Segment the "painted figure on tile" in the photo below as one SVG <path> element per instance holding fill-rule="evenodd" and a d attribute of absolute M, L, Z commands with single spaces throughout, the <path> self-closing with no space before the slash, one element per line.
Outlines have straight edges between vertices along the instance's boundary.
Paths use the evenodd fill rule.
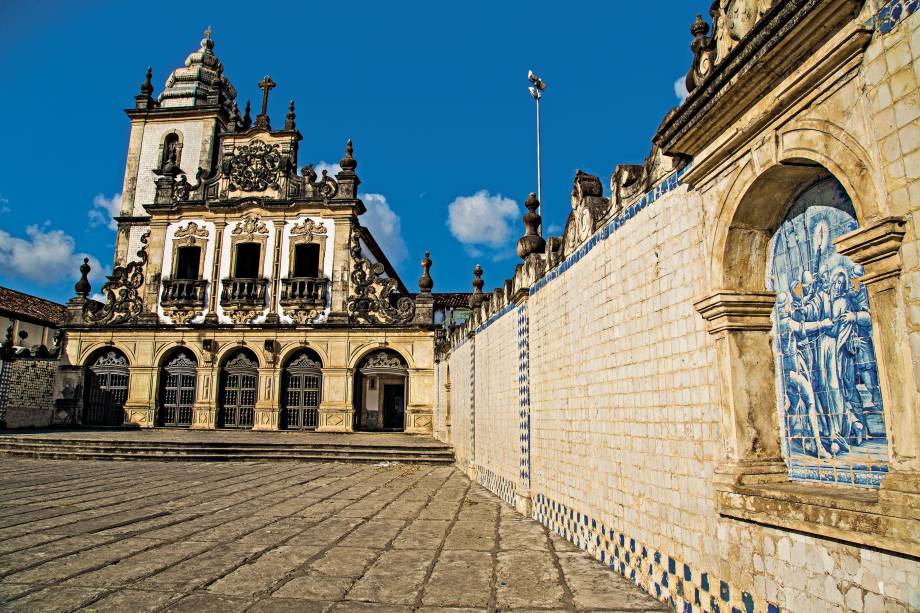
<path fill-rule="evenodd" d="M 771 242 L 767 287 L 778 294 L 774 315 L 774 347 L 781 384 L 778 388 L 778 406 L 782 417 L 785 452 L 791 457 L 833 460 L 856 455 L 869 463 L 887 460 L 887 447 L 872 337 L 870 308 L 866 289 L 859 281 L 863 269 L 835 251 L 833 240 L 858 228 L 851 201 L 835 179 L 826 179 L 807 189 L 791 206 Z"/>

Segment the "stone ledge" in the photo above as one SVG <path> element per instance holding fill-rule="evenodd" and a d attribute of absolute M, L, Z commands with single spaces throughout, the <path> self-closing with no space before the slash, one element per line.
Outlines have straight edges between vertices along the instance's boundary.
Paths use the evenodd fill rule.
<path fill-rule="evenodd" d="M 886 491 L 884 483 L 882 491 L 865 490 L 786 481 L 781 483 L 765 483 L 754 485 L 717 485 L 717 504 L 720 515 L 774 527 L 790 529 L 859 546 L 867 546 L 902 555 L 920 557 L 920 528 L 916 517 L 911 517 L 912 499 L 916 497 L 896 490 Z M 900 481 L 899 475 L 891 474 L 886 480 Z"/>

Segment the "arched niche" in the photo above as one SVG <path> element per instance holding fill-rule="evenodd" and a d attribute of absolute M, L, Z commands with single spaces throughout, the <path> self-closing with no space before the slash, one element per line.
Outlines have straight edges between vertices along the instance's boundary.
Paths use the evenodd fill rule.
<path fill-rule="evenodd" d="M 130 376 L 129 361 L 124 352 L 115 347 L 103 347 L 90 354 L 85 362 L 84 385 L 84 402 L 80 423 L 91 426 L 120 426 L 125 422 L 124 406 L 127 400 Z"/>
<path fill-rule="evenodd" d="M 355 405 L 353 430 L 378 431 L 402 431 L 406 428 L 405 420 L 408 397 L 409 374 L 407 362 L 398 352 L 385 348 L 368 352 L 357 364 L 354 377 L 354 399 Z"/>
<path fill-rule="evenodd" d="M 156 411 L 156 425 L 168 427 L 191 427 L 197 388 L 197 375 L 198 361 L 196 355 L 191 349 L 179 346 L 165 352 L 159 363 L 159 380 Z"/>
<path fill-rule="evenodd" d="M 314 430 L 318 425 L 318 411 L 322 396 L 322 360 L 316 352 L 308 348 L 304 348 L 292 353 L 283 363 L 281 386 L 281 406 L 280 425 L 282 429 L 299 430 Z"/>
<path fill-rule="evenodd" d="M 228 428 L 251 429 L 254 424 L 255 405 L 257 397 L 259 360 L 249 348 L 240 348 L 226 354 L 221 363 L 220 372 L 220 390 L 217 420 L 217 428 Z"/>

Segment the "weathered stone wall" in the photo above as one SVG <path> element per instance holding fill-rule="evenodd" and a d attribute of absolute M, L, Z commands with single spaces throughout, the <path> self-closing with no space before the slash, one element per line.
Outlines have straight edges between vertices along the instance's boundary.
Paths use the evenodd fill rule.
<path fill-rule="evenodd" d="M 453 418 L 450 440 L 459 450 L 457 462 L 473 476 L 494 475 L 516 480 L 510 468 L 516 455 L 522 467 L 515 494 L 519 500 L 528 484 L 533 517 L 680 611 L 920 611 L 920 563 L 914 557 L 803 532 L 736 519 L 720 511 L 716 483 L 730 447 L 724 413 L 726 383 L 716 338 L 694 303 L 725 285 L 715 274 L 724 257 L 714 239 L 723 223 L 737 223 L 724 210 L 782 155 L 802 155 L 823 165 L 845 185 L 856 202 L 862 229 L 892 215 L 908 219 L 899 255 L 903 305 L 896 302 L 883 326 L 875 322 L 881 361 L 894 377 L 890 387 L 920 385 L 920 16 L 904 9 L 893 27 L 876 26 L 862 59 L 831 74 L 819 93 L 778 119 L 744 151 L 725 153 L 729 143 L 719 138 L 681 177 L 693 175 L 694 190 L 670 177 L 638 201 L 534 285 L 516 308 L 501 308 L 501 300 L 483 310 L 483 322 L 449 355 Z M 892 470 L 911 471 L 915 461 L 909 449 L 917 434 L 916 394 L 890 389 L 891 398 L 903 399 L 888 430 L 903 434 L 892 454 Z M 522 308 L 527 315 L 529 364 L 520 363 L 520 377 L 512 377 L 514 327 Z M 729 271 L 754 292 L 767 290 L 762 263 Z M 771 110 L 771 98 L 738 123 L 761 121 Z M 753 233 L 737 262 L 762 253 Z M 498 495 L 509 498 L 502 478 L 481 482 Z M 759 210 L 785 204 L 769 202 L 770 190 L 757 192 Z M 476 346 L 475 379 L 468 368 L 470 346 Z M 827 497 L 854 489 L 818 486 Z M 880 310 L 881 293 L 871 293 L 873 318 Z M 469 453 L 469 425 L 475 423 L 475 455 Z M 897 359 L 908 359 L 913 369 L 901 377 Z M 476 404 L 470 416 L 468 390 L 472 385 Z M 510 418 L 520 406 L 521 421 Z M 910 340 L 903 347 L 902 325 Z M 742 388 L 754 382 L 729 382 Z"/>
<path fill-rule="evenodd" d="M 52 359 L 32 359 L 24 358 L 11 361 L 0 361 L 0 424 L 7 428 L 41 427 L 51 425 L 54 412 L 53 394 L 57 369 L 57 361 Z"/>
<path fill-rule="evenodd" d="M 517 320 L 510 308 L 507 315 L 498 317 L 478 330 L 475 337 L 476 347 L 475 446 L 476 480 L 497 493 L 507 502 L 514 505 L 514 497 L 519 470 L 519 454 L 517 449 L 518 429 L 518 363 Z"/>

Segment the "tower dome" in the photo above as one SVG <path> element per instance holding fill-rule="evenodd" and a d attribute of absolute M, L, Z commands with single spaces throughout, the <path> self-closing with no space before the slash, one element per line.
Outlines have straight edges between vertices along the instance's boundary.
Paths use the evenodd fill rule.
<path fill-rule="evenodd" d="M 211 38 L 211 30 L 208 28 L 198 50 L 189 54 L 182 67 L 175 69 L 167 79 L 164 91 L 160 95 L 158 99 L 162 108 L 190 107 L 219 104 L 232 114 L 236 90 L 227 78 L 223 76 L 223 65 L 213 52 L 214 42 Z"/>

